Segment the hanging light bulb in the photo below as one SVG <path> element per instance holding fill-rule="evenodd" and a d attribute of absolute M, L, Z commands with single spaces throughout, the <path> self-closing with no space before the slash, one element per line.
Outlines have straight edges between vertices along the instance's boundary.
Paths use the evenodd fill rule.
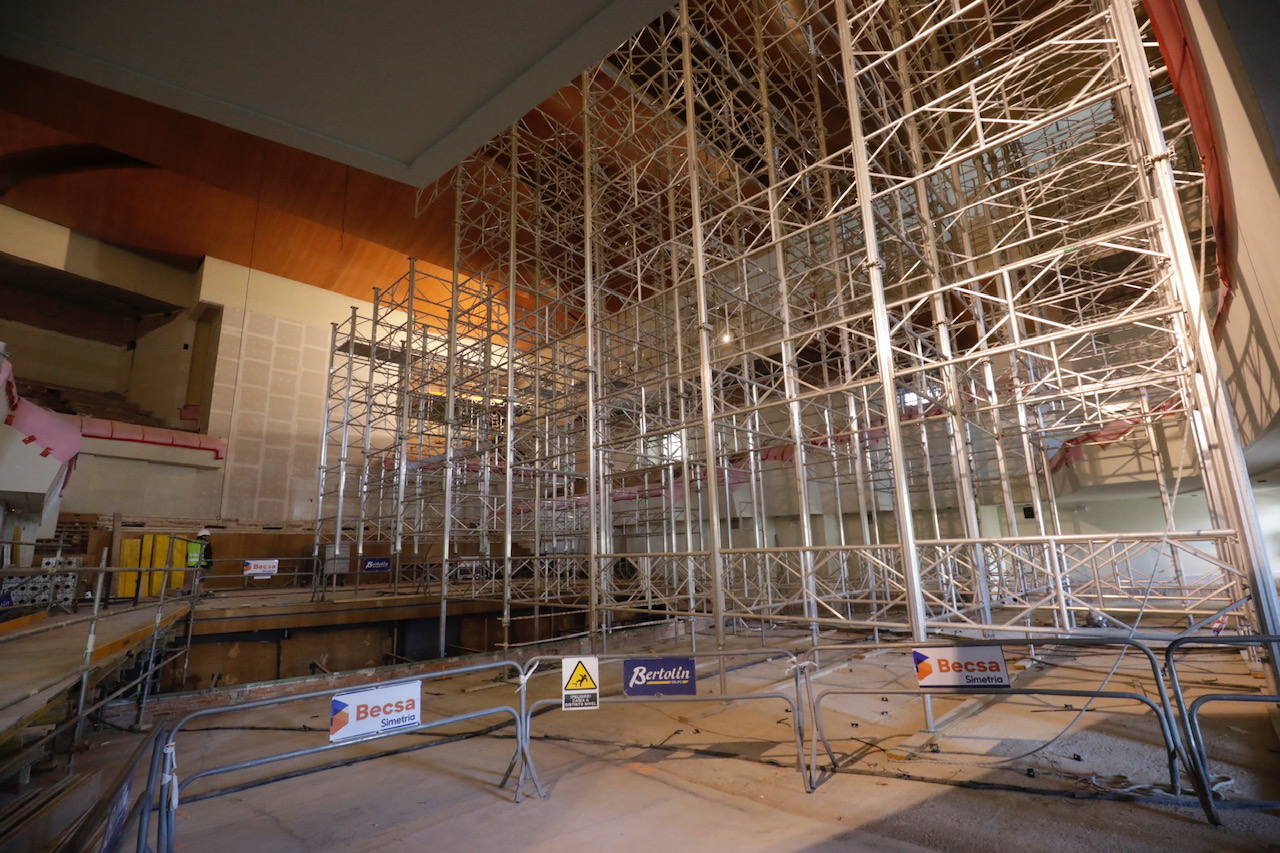
<path fill-rule="evenodd" d="M 720 337 L 721 342 L 727 344 L 733 342 L 733 335 L 730 330 L 726 329 Z"/>

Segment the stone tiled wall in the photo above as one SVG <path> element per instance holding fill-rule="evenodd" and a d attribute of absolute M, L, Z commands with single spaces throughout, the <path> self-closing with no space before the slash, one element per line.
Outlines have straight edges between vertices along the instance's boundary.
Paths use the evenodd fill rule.
<path fill-rule="evenodd" d="M 210 422 L 211 433 L 227 436 L 229 448 L 222 501 L 223 515 L 260 520 L 309 520 L 313 515 L 330 329 L 317 323 L 306 324 L 260 312 L 226 306 L 223 313 Z"/>
<path fill-rule="evenodd" d="M 201 301 L 223 305 L 215 379 L 210 412 L 209 433 L 227 437 L 229 447 L 221 498 L 222 517 L 266 521 L 313 520 L 331 322 L 348 315 L 354 299 L 210 258 L 204 262 Z"/>

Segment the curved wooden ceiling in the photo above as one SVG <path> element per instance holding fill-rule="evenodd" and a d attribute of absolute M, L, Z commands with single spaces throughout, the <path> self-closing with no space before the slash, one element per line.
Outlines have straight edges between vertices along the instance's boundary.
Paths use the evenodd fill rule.
<path fill-rule="evenodd" d="M 413 187 L 30 65 L 0 58 L 0 177 L 1 203 L 113 244 L 165 260 L 196 264 L 205 254 L 363 299 L 401 274 L 410 254 L 443 271 L 451 264 L 452 199 L 447 191 L 417 217 Z M 69 150 L 63 146 L 96 146 L 121 156 L 117 164 L 109 156 L 87 157 L 80 168 L 52 154 Z"/>

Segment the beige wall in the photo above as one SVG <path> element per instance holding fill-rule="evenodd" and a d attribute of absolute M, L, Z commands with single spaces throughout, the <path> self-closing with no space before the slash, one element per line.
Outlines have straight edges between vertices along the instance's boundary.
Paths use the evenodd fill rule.
<path fill-rule="evenodd" d="M 139 338 L 135 351 L 0 320 L 0 339 L 8 342 L 17 375 L 51 383 L 92 390 L 124 393 L 128 399 L 172 427 L 183 426 L 177 415 L 186 395 L 198 297 L 198 281 L 193 274 L 110 245 L 51 222 L 0 205 L 0 251 L 31 261 L 186 308 L 179 317 Z"/>
<path fill-rule="evenodd" d="M 130 515 L 162 516 L 179 518 L 212 519 L 217 517 L 223 472 L 221 468 L 200 468 L 164 462 L 103 455 L 84 449 L 77 459 L 77 464 L 63 497 L 62 509 L 67 512 L 107 514 L 114 511 Z M 186 451 L 193 455 L 202 454 L 204 462 L 213 455 L 207 451 Z M 140 444 L 133 447 L 144 448 L 149 446 Z"/>
<path fill-rule="evenodd" d="M 208 434 L 225 438 L 229 447 L 225 467 L 197 468 L 170 462 L 85 453 L 68 494 L 67 510 L 273 521 L 313 519 L 331 323 L 348 316 L 354 303 L 367 315 L 372 306 L 335 293 L 209 257 L 193 275 L 105 244 L 46 221 L 0 206 L 0 251 L 186 307 L 181 316 L 139 338 L 134 352 L 0 320 L 0 339 L 9 342 L 19 374 L 57 384 L 121 393 L 174 428 L 192 425 L 178 420 L 178 410 L 188 399 L 197 325 L 208 304 L 222 307 L 221 325 L 207 350 L 216 356 L 208 413 Z"/>
<path fill-rule="evenodd" d="M 1258 138 L 1244 99 L 1252 97 L 1248 91 L 1242 93 L 1239 87 L 1247 84 L 1232 50 L 1222 48 L 1201 0 L 1185 0 L 1186 22 L 1203 64 L 1218 131 L 1217 138 L 1236 233 L 1227 248 L 1235 269 L 1236 294 L 1218 350 L 1220 362 L 1246 447 L 1271 425 L 1280 409 L 1280 271 L 1280 240 L 1275 237 L 1280 218 L 1280 189 L 1263 147 L 1271 142 Z"/>
<path fill-rule="evenodd" d="M 144 335 L 137 340 L 130 371 L 126 395 L 129 400 L 161 420 L 168 427 L 181 428 L 183 423 L 178 416 L 186 397 L 196 325 L 193 310 L 189 310 L 164 325 Z"/>
<path fill-rule="evenodd" d="M 209 422 L 210 432 L 228 437 L 229 455 L 220 507 L 223 516 L 257 520 L 312 520 L 315 512 L 315 495 L 331 323 L 349 315 L 353 303 L 367 316 L 372 307 L 345 296 L 213 258 L 206 258 L 199 275 L 201 301 L 224 307 Z"/>
<path fill-rule="evenodd" d="M 105 392 L 123 392 L 128 380 L 130 354 L 122 347 L 94 341 L 89 341 L 0 318 L 0 341 L 5 342 L 16 374 L 21 377 L 51 384 Z"/>
<path fill-rule="evenodd" d="M 180 306 L 188 307 L 195 304 L 197 291 L 195 277 L 190 273 L 110 245 L 51 222 L 0 205 L 0 251 L 50 267 L 62 270 Z"/>

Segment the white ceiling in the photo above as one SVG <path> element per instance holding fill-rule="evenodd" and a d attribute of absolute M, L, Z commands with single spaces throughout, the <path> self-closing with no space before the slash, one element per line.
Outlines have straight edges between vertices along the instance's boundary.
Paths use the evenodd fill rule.
<path fill-rule="evenodd" d="M 671 6 L 674 0 L 397 0 L 28 0 L 0 0 L 0 53 L 417 186 L 427 184 Z"/>

